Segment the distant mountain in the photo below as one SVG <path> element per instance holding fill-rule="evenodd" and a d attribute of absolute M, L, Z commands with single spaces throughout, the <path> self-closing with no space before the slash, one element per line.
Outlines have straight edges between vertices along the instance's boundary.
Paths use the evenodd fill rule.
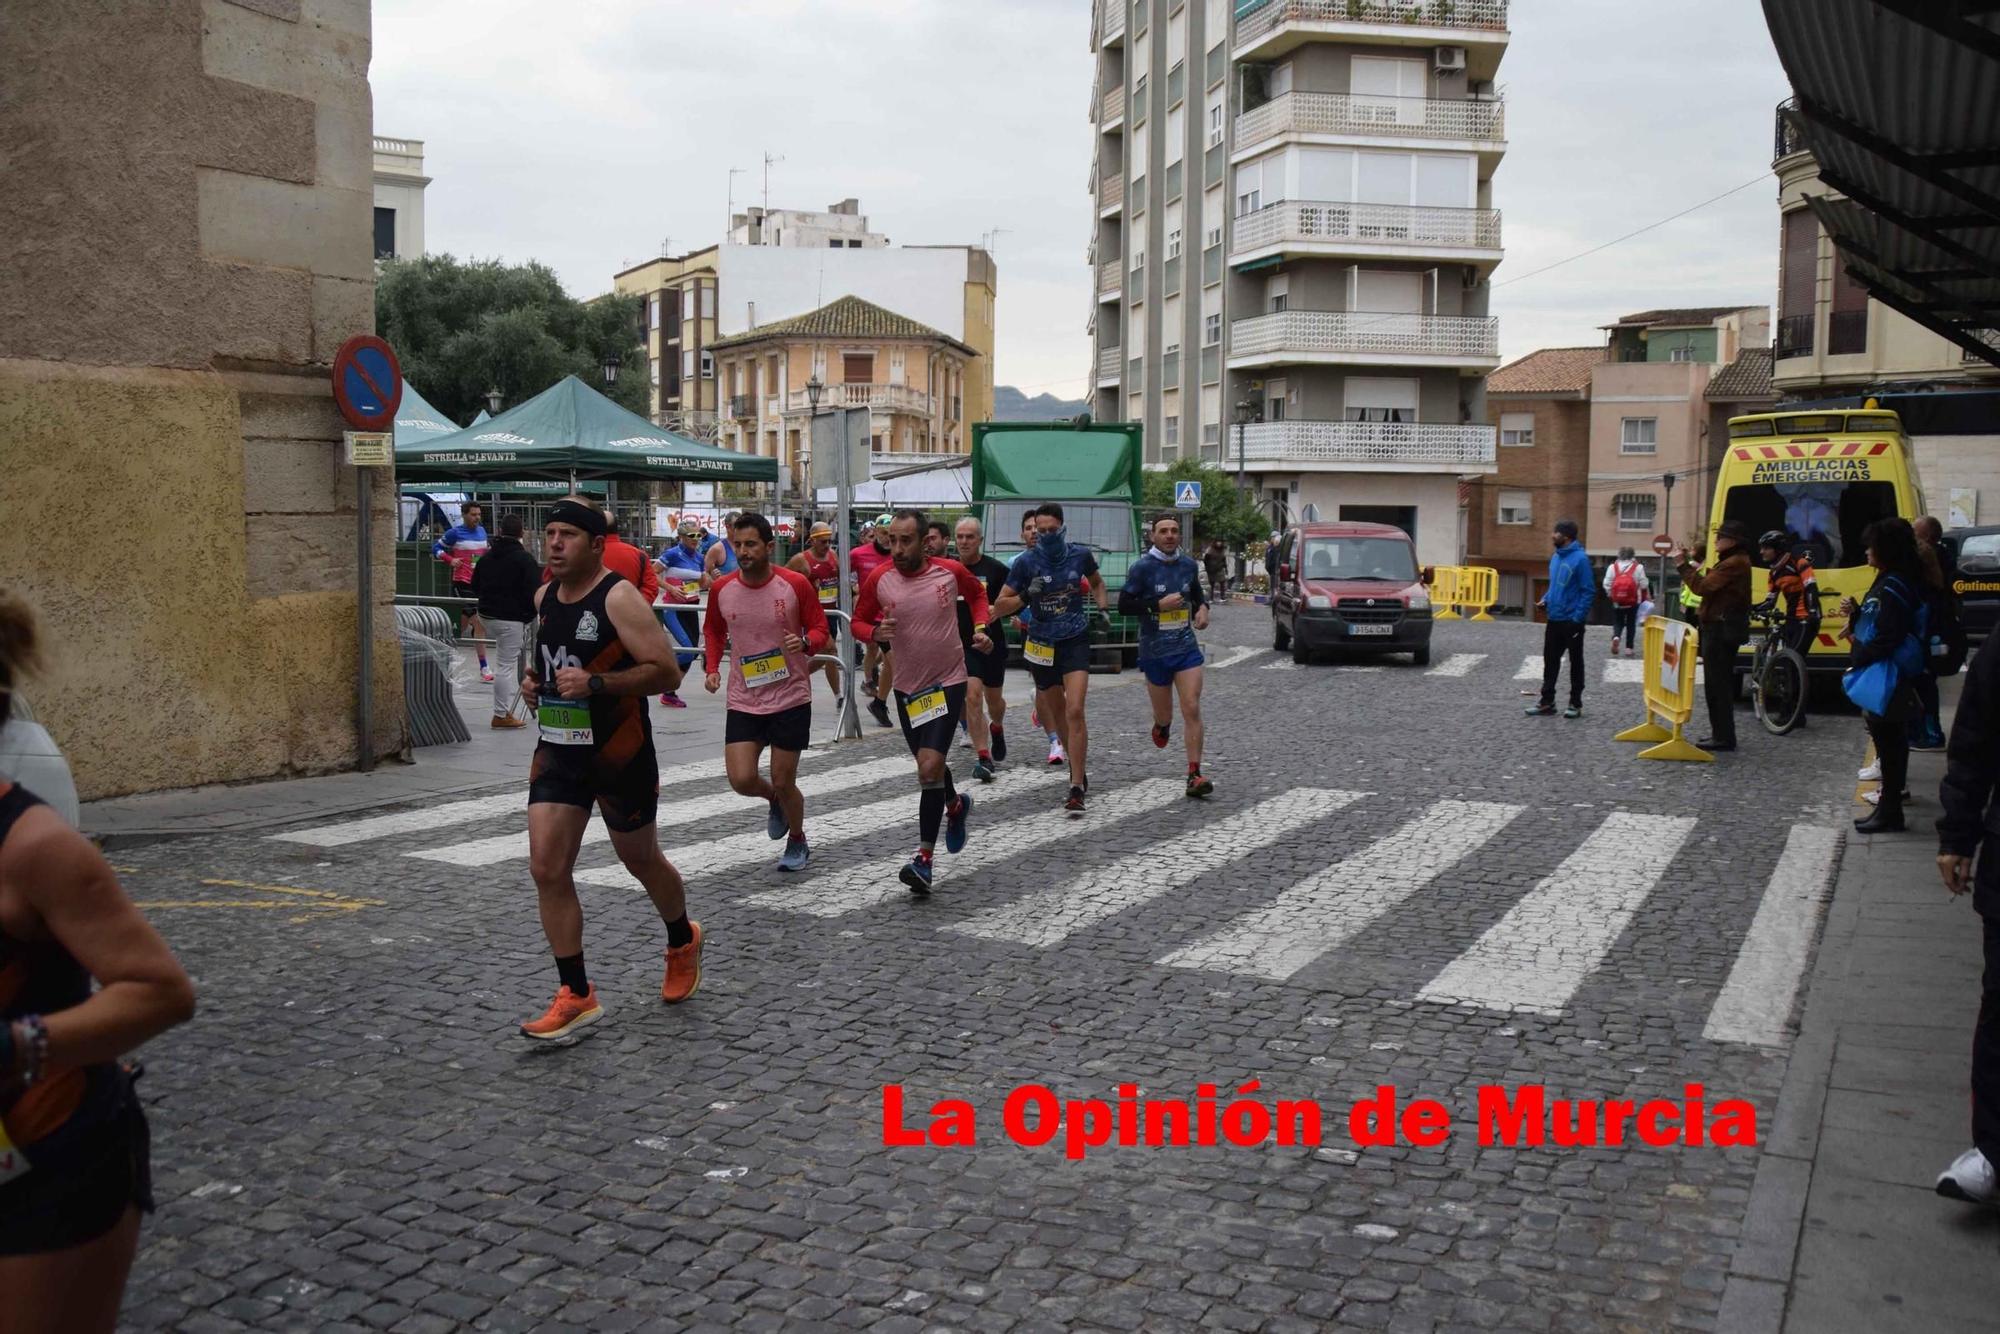
<path fill-rule="evenodd" d="M 1087 410 L 1088 404 L 1082 400 L 1064 400 L 1045 392 L 1029 399 L 1019 388 L 1001 385 L 994 389 L 994 421 L 1044 421 L 1071 418 Z"/>

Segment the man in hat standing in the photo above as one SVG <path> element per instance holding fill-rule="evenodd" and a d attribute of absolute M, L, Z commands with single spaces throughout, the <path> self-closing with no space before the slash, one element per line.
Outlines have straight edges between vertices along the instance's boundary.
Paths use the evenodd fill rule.
<path fill-rule="evenodd" d="M 1749 639 L 1748 615 L 1751 597 L 1750 531 L 1740 520 L 1724 520 L 1713 543 L 1714 562 L 1706 572 L 1697 570 L 1685 545 L 1676 554 L 1682 584 L 1700 597 L 1699 616 L 1700 648 L 1711 733 L 1695 742 L 1705 751 L 1733 751 L 1736 747 L 1735 716 L 1735 673 L 1740 651 Z"/>

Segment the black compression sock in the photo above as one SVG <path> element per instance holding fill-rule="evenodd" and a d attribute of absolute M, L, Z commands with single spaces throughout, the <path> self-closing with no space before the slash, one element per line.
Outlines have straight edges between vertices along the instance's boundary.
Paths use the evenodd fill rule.
<path fill-rule="evenodd" d="M 920 843 L 927 847 L 935 844 L 947 802 L 945 790 L 941 788 L 926 788 L 920 792 Z"/>
<path fill-rule="evenodd" d="M 693 929 L 685 912 L 677 919 L 666 923 L 669 947 L 679 948 L 693 942 Z"/>
<path fill-rule="evenodd" d="M 590 988 L 585 967 L 583 952 L 570 956 L 557 956 L 555 960 L 558 970 L 561 984 L 568 987 L 578 997 L 586 996 Z"/>

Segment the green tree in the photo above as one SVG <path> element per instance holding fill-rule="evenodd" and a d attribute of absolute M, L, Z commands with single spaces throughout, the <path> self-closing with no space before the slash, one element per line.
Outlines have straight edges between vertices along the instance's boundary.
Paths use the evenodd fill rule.
<path fill-rule="evenodd" d="M 571 373 L 642 416 L 648 409 L 648 380 L 639 326 L 642 298 L 609 294 L 584 303 L 568 295 L 550 268 L 537 262 L 510 266 L 497 260 L 461 261 L 447 254 L 383 262 L 376 281 L 376 329 L 396 350 L 406 379 L 443 413 L 464 424 L 485 407 L 487 389 L 498 386 L 508 406 L 522 402 Z M 602 383 L 602 363 L 613 352 L 623 363 L 618 381 L 607 390 Z"/>
<path fill-rule="evenodd" d="M 1200 461 L 1184 458 L 1159 471 L 1145 473 L 1143 498 L 1147 519 L 1158 512 L 1173 509 L 1174 483 L 1189 480 L 1201 482 L 1203 503 L 1193 519 L 1196 540 L 1203 545 L 1218 536 L 1232 552 L 1241 544 L 1267 539 L 1270 529 L 1267 515 L 1235 485 L 1234 475 Z"/>

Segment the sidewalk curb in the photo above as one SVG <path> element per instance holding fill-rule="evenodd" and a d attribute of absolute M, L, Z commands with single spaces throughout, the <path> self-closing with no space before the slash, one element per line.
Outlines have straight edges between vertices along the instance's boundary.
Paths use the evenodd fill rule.
<path fill-rule="evenodd" d="M 124 826 L 108 830 L 92 829 L 90 805 L 84 806 L 82 832 L 102 850 L 108 851 L 196 837 L 251 833 L 306 821 L 354 815 L 398 805 L 441 798 L 455 798 L 500 791 L 519 783 L 486 781 L 460 784 L 321 805 L 294 813 L 247 811 L 238 820 L 196 816 L 169 824 Z M 160 793 L 147 796 L 165 796 L 173 794 Z M 201 789 L 182 789 L 191 793 Z"/>

